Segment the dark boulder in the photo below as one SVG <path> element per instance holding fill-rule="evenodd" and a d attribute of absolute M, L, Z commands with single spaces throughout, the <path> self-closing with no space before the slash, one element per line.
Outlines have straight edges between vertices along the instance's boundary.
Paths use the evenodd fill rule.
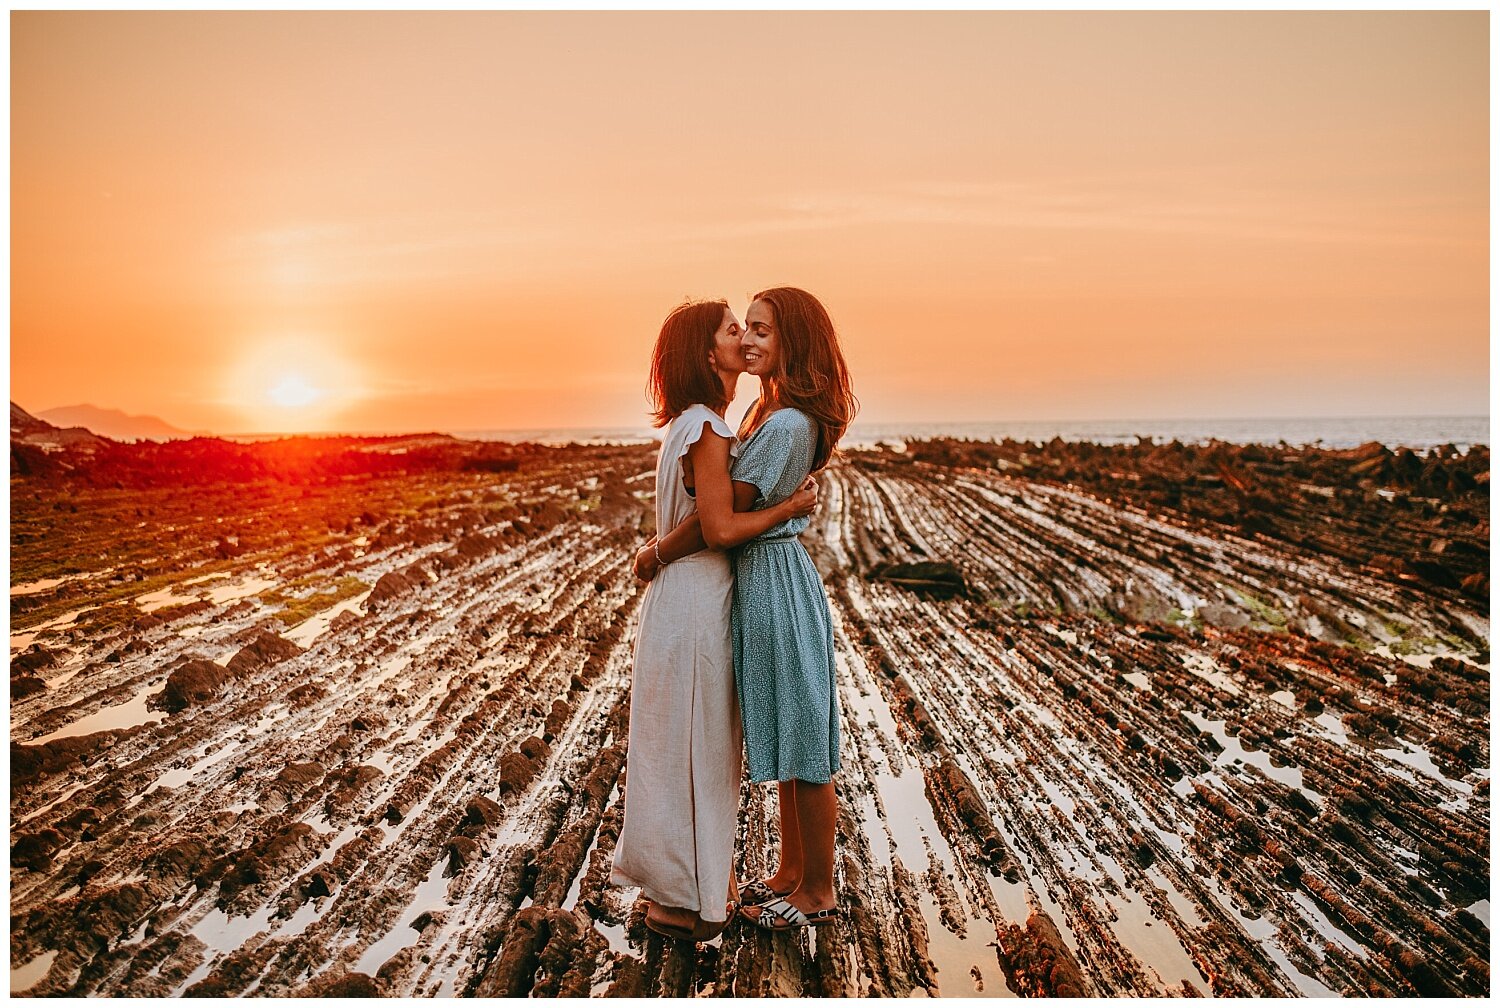
<path fill-rule="evenodd" d="M 263 631 L 233 656 L 226 665 L 226 670 L 235 677 L 242 676 L 262 668 L 296 656 L 302 653 L 302 649 L 288 640 L 268 631 Z"/>
<path fill-rule="evenodd" d="M 867 578 L 894 584 L 923 596 L 936 599 L 946 599 L 966 596 L 968 592 L 966 583 L 960 570 L 952 563 L 940 561 L 925 561 L 914 563 L 891 563 L 879 565 L 870 570 Z"/>
<path fill-rule="evenodd" d="M 446 849 L 449 858 L 448 875 L 454 875 L 479 854 L 480 846 L 476 841 L 466 836 L 455 836 L 449 840 Z"/>
<path fill-rule="evenodd" d="M 160 708 L 174 713 L 215 698 L 228 680 L 226 669 L 207 659 L 195 658 L 185 662 L 169 675 L 163 693 L 154 698 L 154 703 Z"/>
<path fill-rule="evenodd" d="M 13 702 L 46 690 L 47 685 L 44 679 L 34 676 L 23 676 L 12 679 L 10 684 L 11 698 Z"/>
<path fill-rule="evenodd" d="M 50 871 L 53 865 L 53 854 L 66 843 L 66 838 L 58 831 L 48 828 L 44 828 L 37 831 L 19 835 L 12 846 L 11 855 L 12 867 L 41 872 Z"/>
<path fill-rule="evenodd" d="M 475 827 L 480 829 L 498 824 L 503 819 L 503 812 L 500 805 L 491 799 L 482 795 L 477 795 L 470 799 L 465 808 L 464 827 Z"/>

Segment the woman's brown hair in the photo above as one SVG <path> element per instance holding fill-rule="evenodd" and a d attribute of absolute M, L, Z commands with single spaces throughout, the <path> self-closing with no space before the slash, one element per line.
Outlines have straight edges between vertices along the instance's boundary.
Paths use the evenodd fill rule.
<path fill-rule="evenodd" d="M 758 292 L 752 300 L 765 302 L 770 306 L 779 343 L 777 374 L 770 379 L 771 392 L 777 407 L 793 407 L 808 415 L 818 425 L 819 435 L 812 466 L 814 473 L 825 467 L 836 451 L 836 445 L 859 409 L 831 316 L 815 296 L 799 288 L 779 287 Z M 740 434 L 744 437 L 764 420 L 764 397 L 745 415 Z"/>
<path fill-rule="evenodd" d="M 647 395 L 652 407 L 653 426 L 660 427 L 669 423 L 693 404 L 701 403 L 715 409 L 727 406 L 728 398 L 716 371 L 708 359 L 715 345 L 714 338 L 729 308 L 727 300 L 687 302 L 675 308 L 663 323 L 653 351 L 647 387 Z"/>

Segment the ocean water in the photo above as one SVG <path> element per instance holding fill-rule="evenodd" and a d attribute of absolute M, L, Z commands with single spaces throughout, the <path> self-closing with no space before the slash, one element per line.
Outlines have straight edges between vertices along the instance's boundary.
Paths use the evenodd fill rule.
<path fill-rule="evenodd" d="M 1411 417 L 1323 417 L 1108 420 L 1007 421 L 979 423 L 938 423 L 870 424 L 855 422 L 841 443 L 844 448 L 872 447 L 882 442 L 902 442 L 921 438 L 950 437 L 995 441 L 1007 439 L 1044 442 L 1060 436 L 1064 441 L 1089 441 L 1101 444 L 1131 444 L 1144 437 L 1161 444 L 1175 440 L 1202 444 L 1214 439 L 1233 443 L 1350 448 L 1375 440 L 1391 448 L 1408 447 L 1421 452 L 1450 443 L 1463 453 L 1472 445 L 1490 445 L 1490 419 L 1485 416 Z M 550 444 L 647 443 L 661 434 L 644 425 L 639 427 L 465 431 L 452 431 L 455 436 L 469 439 Z"/>

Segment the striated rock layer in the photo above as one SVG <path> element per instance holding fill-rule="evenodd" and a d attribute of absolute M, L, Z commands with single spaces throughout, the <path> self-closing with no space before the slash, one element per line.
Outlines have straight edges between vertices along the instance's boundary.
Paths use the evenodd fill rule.
<path fill-rule="evenodd" d="M 159 549 L 181 566 L 154 567 L 113 487 L 21 480 L 15 493 L 18 569 L 49 571 L 62 536 L 91 537 L 63 584 L 24 591 L 12 644 L 12 988 L 34 995 L 414 996 L 1409 995 L 1488 994 L 1488 454 L 1332 453 L 940 442 L 854 454 L 823 475 L 823 506 L 804 539 L 823 573 L 834 611 L 845 746 L 837 840 L 843 922 L 807 935 L 768 935 L 742 924 L 695 948 L 648 931 L 634 894 L 606 883 L 623 810 L 630 656 L 640 588 L 628 575 L 632 547 L 649 533 L 650 447 L 534 448 L 474 465 L 446 441 L 442 466 L 354 479 L 341 469 L 297 483 L 252 481 L 205 522 L 165 532 Z M 774 790 L 746 785 L 739 845 L 743 878 L 765 873 L 775 841 Z M 178 516 L 198 489 L 154 484 L 136 499 Z M 126 449 L 111 449 L 111 473 L 131 465 Z M 133 595 L 120 564 L 141 565 Z M 244 531 L 230 543 L 213 519 Z"/>

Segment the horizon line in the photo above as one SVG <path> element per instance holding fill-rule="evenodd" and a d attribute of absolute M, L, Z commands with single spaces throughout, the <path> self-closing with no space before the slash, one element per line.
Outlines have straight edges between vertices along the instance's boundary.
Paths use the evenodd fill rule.
<path fill-rule="evenodd" d="M 1190 421 L 1365 420 L 1435 420 L 1440 419 L 1491 420 L 1489 413 L 1409 414 L 1321 414 L 1242 416 L 1187 416 L 1011 419 L 946 421 L 852 421 L 850 428 L 858 426 L 956 427 L 1007 424 L 1056 424 Z M 395 430 L 389 429 L 214 432 L 209 435 L 188 435 L 193 436 L 243 437 L 346 436 L 393 436 L 427 434 L 503 433 L 545 431 L 567 432 L 586 431 L 658 430 L 644 422 L 638 426 L 623 424 L 442 428 Z"/>

